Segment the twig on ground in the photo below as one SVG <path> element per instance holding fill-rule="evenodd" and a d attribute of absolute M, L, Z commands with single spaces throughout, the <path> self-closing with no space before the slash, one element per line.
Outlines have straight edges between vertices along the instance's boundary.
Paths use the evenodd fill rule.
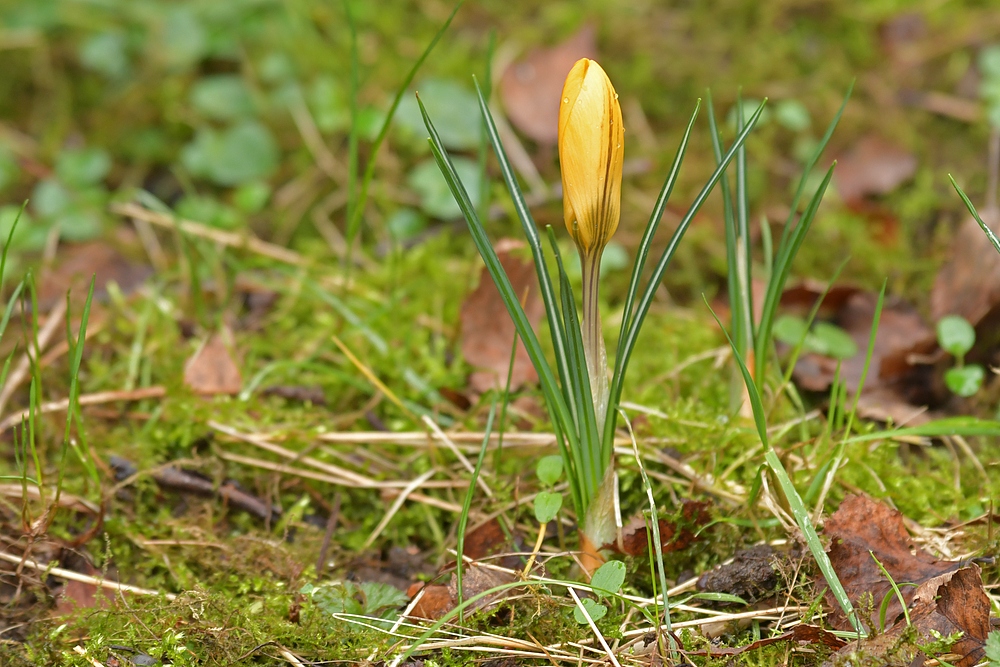
<path fill-rule="evenodd" d="M 166 395 L 166 389 L 162 386 L 153 386 L 127 391 L 107 391 L 81 395 L 78 400 L 80 406 L 94 405 L 120 401 L 135 401 L 153 398 L 160 398 Z M 65 411 L 69 406 L 69 398 L 43 403 L 35 409 L 35 414 L 41 414 Z M 25 409 L 17 413 L 11 414 L 0 422 L 0 434 L 20 423 L 29 417 L 29 410 Z"/>
<path fill-rule="evenodd" d="M 148 210 L 135 203 L 115 203 L 110 206 L 111 211 L 123 216 L 142 220 L 169 229 L 180 229 L 183 233 L 202 238 L 233 248 L 241 248 L 278 261 L 296 266 L 308 266 L 310 262 L 303 256 L 287 248 L 266 242 L 248 232 L 238 233 L 222 231 L 194 221 L 182 219 L 170 215 Z"/>

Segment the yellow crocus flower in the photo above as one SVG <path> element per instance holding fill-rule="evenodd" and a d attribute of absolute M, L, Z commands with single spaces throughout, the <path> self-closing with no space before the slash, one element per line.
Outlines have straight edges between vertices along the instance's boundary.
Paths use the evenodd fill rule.
<path fill-rule="evenodd" d="M 599 255 L 619 225 L 623 156 L 624 129 L 618 97 L 607 75 L 597 62 L 584 58 L 576 63 L 566 78 L 560 108 L 558 135 L 558 144 L 563 186 L 564 218 L 569 232 L 583 255 L 591 257 Z"/>

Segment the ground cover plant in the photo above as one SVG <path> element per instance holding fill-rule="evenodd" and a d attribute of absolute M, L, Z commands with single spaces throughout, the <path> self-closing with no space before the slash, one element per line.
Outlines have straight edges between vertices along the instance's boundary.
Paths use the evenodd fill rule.
<path fill-rule="evenodd" d="M 602 3 L 451 3 L 47 1 L 0 3 L 0 237 L 3 241 L 0 397 L 0 664 L 693 664 L 1000 664 L 996 499 L 1000 497 L 997 361 L 1000 253 L 996 196 L 1000 169 L 1000 13 L 983 3 L 727 3 L 723 6 L 605 8 Z M 607 72 L 601 128 L 624 129 L 623 155 L 612 150 L 616 216 L 596 219 L 600 250 L 590 243 L 579 199 L 561 196 L 589 174 L 582 126 L 560 131 L 561 100 L 591 73 L 572 69 L 583 58 Z M 610 470 L 616 475 L 598 537 L 586 509 Z M 602 387 L 601 339 L 607 339 L 608 388 Z"/>

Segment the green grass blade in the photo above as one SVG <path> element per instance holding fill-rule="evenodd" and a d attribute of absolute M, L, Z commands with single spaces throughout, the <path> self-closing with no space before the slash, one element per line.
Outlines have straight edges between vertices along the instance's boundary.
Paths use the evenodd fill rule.
<path fill-rule="evenodd" d="M 747 348 L 744 344 L 746 340 L 743 324 L 745 319 L 742 310 L 744 302 L 741 298 L 738 251 L 738 240 L 737 224 L 728 174 L 724 171 L 719 183 L 723 202 L 724 226 L 724 234 L 726 242 L 727 286 L 731 312 L 731 333 L 740 348 L 741 353 L 745 354 Z M 706 96 L 708 111 L 708 119 L 713 151 L 717 164 L 721 164 L 723 155 L 721 134 L 717 125 L 711 92 L 707 91 Z M 743 112 L 740 105 L 738 115 Z"/>
<path fill-rule="evenodd" d="M 487 170 L 488 150 L 490 139 L 485 123 L 481 126 L 480 143 L 478 150 L 478 166 L 480 177 L 480 197 L 478 213 L 481 220 L 487 220 L 490 207 L 490 190 L 489 175 Z M 494 55 L 496 43 L 496 31 L 491 29 L 486 49 L 484 79 L 486 86 L 484 97 L 487 106 L 492 94 L 492 60 Z"/>
<path fill-rule="evenodd" d="M 355 211 L 358 202 L 356 188 L 358 175 L 359 155 L 358 103 L 359 87 L 359 70 L 360 66 L 357 39 L 357 27 L 351 7 L 351 0 L 343 0 L 344 8 L 350 41 L 349 90 L 349 111 L 350 125 L 348 133 L 348 163 L 347 186 L 347 219 L 352 222 L 355 218 Z M 349 259 L 353 244 L 354 236 L 349 229 L 347 253 Z M 350 267 L 350 261 L 346 264 Z"/>
<path fill-rule="evenodd" d="M 919 426 L 909 427 L 856 435 L 843 440 L 846 444 L 908 436 L 929 437 L 958 436 L 976 436 L 993 437 L 1000 436 L 1000 421 L 988 420 L 982 420 L 977 418 L 961 416 L 946 418 L 925 423 Z"/>
<path fill-rule="evenodd" d="M 784 246 L 793 226 L 799 203 L 805 191 L 809 175 L 821 156 L 839 122 L 853 91 L 854 82 L 852 81 L 837 112 L 834 116 L 817 145 L 815 150 L 804 167 L 802 175 L 792 200 L 779 245 L 779 249 Z"/>
<path fill-rule="evenodd" d="M 370 184 L 374 176 L 376 162 L 375 158 L 388 133 L 393 117 L 404 95 L 408 89 L 420 68 L 443 36 L 460 8 L 464 4 L 464 0 L 459 0 L 450 14 L 441 27 L 407 74 L 393 99 L 376 139 L 372 144 L 368 161 L 362 179 L 359 193 L 355 200 L 355 206 L 347 225 L 346 236 L 348 247 L 352 245 L 359 230 Z"/>
<path fill-rule="evenodd" d="M 498 160 L 502 176 L 510 195 L 533 257 L 541 295 L 546 312 L 560 380 L 566 387 L 569 382 L 569 373 L 564 330 L 558 319 L 558 303 L 548 270 L 538 229 L 518 183 L 516 175 L 504 149 L 486 99 L 477 81 L 475 83 L 481 114 L 491 143 Z"/>
<path fill-rule="evenodd" d="M 623 358 L 622 349 L 633 315 L 633 307 L 639 288 L 639 283 L 651 249 L 652 243 L 659 226 L 680 171 L 694 125 L 700 110 L 701 100 L 698 101 L 675 154 L 673 162 L 655 203 L 638 248 L 623 308 L 623 316 L 617 349 L 614 375 L 618 374 L 619 364 Z"/>
<path fill-rule="evenodd" d="M 852 407 L 847 416 L 847 421 L 844 434 L 849 435 L 857 412 L 859 401 L 863 391 L 874 353 L 874 349 L 884 303 L 887 286 L 887 278 L 883 283 L 875 307 L 865 359 L 855 392 Z"/>
<path fill-rule="evenodd" d="M 575 295 L 566 273 L 553 230 L 549 227 L 548 232 L 557 264 L 564 325 L 564 333 L 568 346 L 573 397 L 571 399 L 576 406 L 576 412 L 580 420 L 578 424 L 579 450 L 576 458 L 582 462 L 581 470 L 584 482 L 582 486 L 584 503 L 577 510 L 580 517 L 585 514 L 603 478 L 606 465 L 602 458 L 601 442 L 598 438 L 596 419 L 588 368 L 583 344 L 581 326 L 576 308 Z"/>
<path fill-rule="evenodd" d="M 794 517 L 832 593 L 859 636 L 864 636 L 865 632 L 821 542 L 802 499 L 787 473 L 776 452 L 770 444 L 767 436 L 766 415 L 762 401 L 753 378 L 748 368 L 729 334 L 713 311 L 713 316 L 729 342 L 746 385 L 754 417 L 754 421 L 765 452 L 765 460 L 777 479 L 792 511 Z"/>
<path fill-rule="evenodd" d="M 746 127 L 737 137 L 733 145 L 703 187 L 678 225 L 667 246 L 659 259 L 636 307 L 636 311 L 628 329 L 624 334 L 624 343 L 619 344 L 620 363 L 616 360 L 616 370 L 610 384 L 608 412 L 603 438 L 606 443 L 612 440 L 616 424 L 618 405 L 629 360 L 636 343 L 641 326 L 652 304 L 656 292 L 664 276 L 674 253 L 689 225 L 704 203 L 738 149 L 753 130 L 764 108 L 764 102 L 747 122 Z"/>
<path fill-rule="evenodd" d="M 659 582 L 663 598 L 663 622 L 670 638 L 671 651 L 676 650 L 675 642 L 672 635 L 673 630 L 669 610 L 669 600 L 667 594 L 668 589 L 663 558 L 663 552 L 657 511 L 652 486 L 641 459 L 636 438 L 631 424 L 624 412 L 620 410 L 622 418 L 625 422 L 631 441 L 634 457 L 640 472 L 650 511 L 650 523 L 648 530 L 652 539 L 648 541 L 648 546 L 656 545 L 652 550 L 655 554 L 656 569 L 659 576 Z M 654 606 L 658 606 L 655 593 L 656 579 L 654 579 Z"/>
<path fill-rule="evenodd" d="M 64 434 L 54 503 L 57 504 L 61 493 L 66 465 L 66 454 L 71 447 L 92 480 L 99 485 L 100 479 L 96 466 L 92 460 L 83 438 L 83 427 L 80 415 L 79 397 L 80 393 L 79 376 L 86 339 L 86 334 L 96 281 L 96 273 L 92 278 L 82 313 L 78 334 L 74 343 L 71 335 L 68 340 L 70 344 L 70 382 L 66 423 Z M 79 445 L 71 444 L 72 425 L 75 421 L 78 427 L 78 435 L 81 441 Z M 67 305 L 66 315 L 68 328 L 71 315 L 69 305 Z M 67 292 L 67 301 L 71 298 Z"/>
<path fill-rule="evenodd" d="M 484 437 L 465 497 L 458 527 L 456 551 L 457 555 L 456 566 L 456 599 L 458 607 L 463 610 L 459 617 L 460 623 L 464 622 L 464 609 L 462 605 L 463 597 L 464 543 L 465 533 L 472 501 L 488 447 L 497 406 L 495 399 L 489 412 L 484 431 Z M 510 374 L 508 374 L 507 385 L 503 400 L 505 405 L 508 399 L 510 384 Z M 511 367 L 517 348 L 517 336 L 515 335 L 511 358 Z"/>
<path fill-rule="evenodd" d="M 23 203 L 14 220 L 3 248 L 0 254 L 0 291 L 2 289 L 8 254 L 11 247 L 13 238 L 19 222 L 26 208 L 28 202 L 26 199 Z M 16 299 L 12 299 L 14 302 Z"/>
<path fill-rule="evenodd" d="M 1000 240 L 988 225 L 982 220 L 975 207 L 969 198 L 959 186 L 951 174 L 949 174 L 949 179 L 957 192 L 969 211 L 986 235 L 996 250 L 1000 253 Z"/>
<path fill-rule="evenodd" d="M 23 279 L 17 286 L 7 304 L 2 319 L 0 319 L 0 339 L 2 339 L 13 313 L 14 308 L 18 302 L 25 285 Z"/>
<path fill-rule="evenodd" d="M 783 236 L 766 289 L 761 318 L 755 342 L 755 377 L 763 379 L 766 369 L 767 355 L 778 306 L 791 269 L 792 262 L 803 242 L 806 234 L 809 230 L 832 178 L 836 162 L 828 170 L 826 175 L 809 203 L 791 234 L 787 238 Z"/>
<path fill-rule="evenodd" d="M 751 349 L 754 340 L 753 299 L 751 287 L 751 273 L 752 269 L 751 242 L 749 226 L 749 206 L 747 186 L 747 167 L 746 144 L 739 146 L 736 158 L 736 195 L 737 255 L 738 299 L 740 306 L 741 328 L 746 349 Z M 737 132 L 742 131 L 744 123 L 743 98 L 739 96 L 737 102 Z"/>
<path fill-rule="evenodd" d="M 515 292 L 477 215 L 474 207 L 450 160 L 437 132 L 422 103 L 417 97 L 421 112 L 430 135 L 429 142 L 436 161 L 464 215 L 475 244 L 500 294 L 520 336 L 531 361 L 538 373 L 542 390 L 553 418 L 562 421 L 563 431 L 569 441 L 570 448 L 577 445 L 574 434 L 570 430 L 573 424 L 571 414 L 535 334 L 519 301 L 519 295 Z"/>

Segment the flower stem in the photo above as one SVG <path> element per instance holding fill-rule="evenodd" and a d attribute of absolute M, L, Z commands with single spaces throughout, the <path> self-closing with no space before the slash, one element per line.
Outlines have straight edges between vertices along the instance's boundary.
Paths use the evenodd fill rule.
<path fill-rule="evenodd" d="M 583 303 L 581 323 L 582 337 L 597 425 L 597 433 L 603 433 L 609 397 L 609 388 L 607 372 L 607 358 L 599 310 L 599 278 L 602 249 L 587 253 L 581 251 L 581 259 L 583 286 Z"/>

